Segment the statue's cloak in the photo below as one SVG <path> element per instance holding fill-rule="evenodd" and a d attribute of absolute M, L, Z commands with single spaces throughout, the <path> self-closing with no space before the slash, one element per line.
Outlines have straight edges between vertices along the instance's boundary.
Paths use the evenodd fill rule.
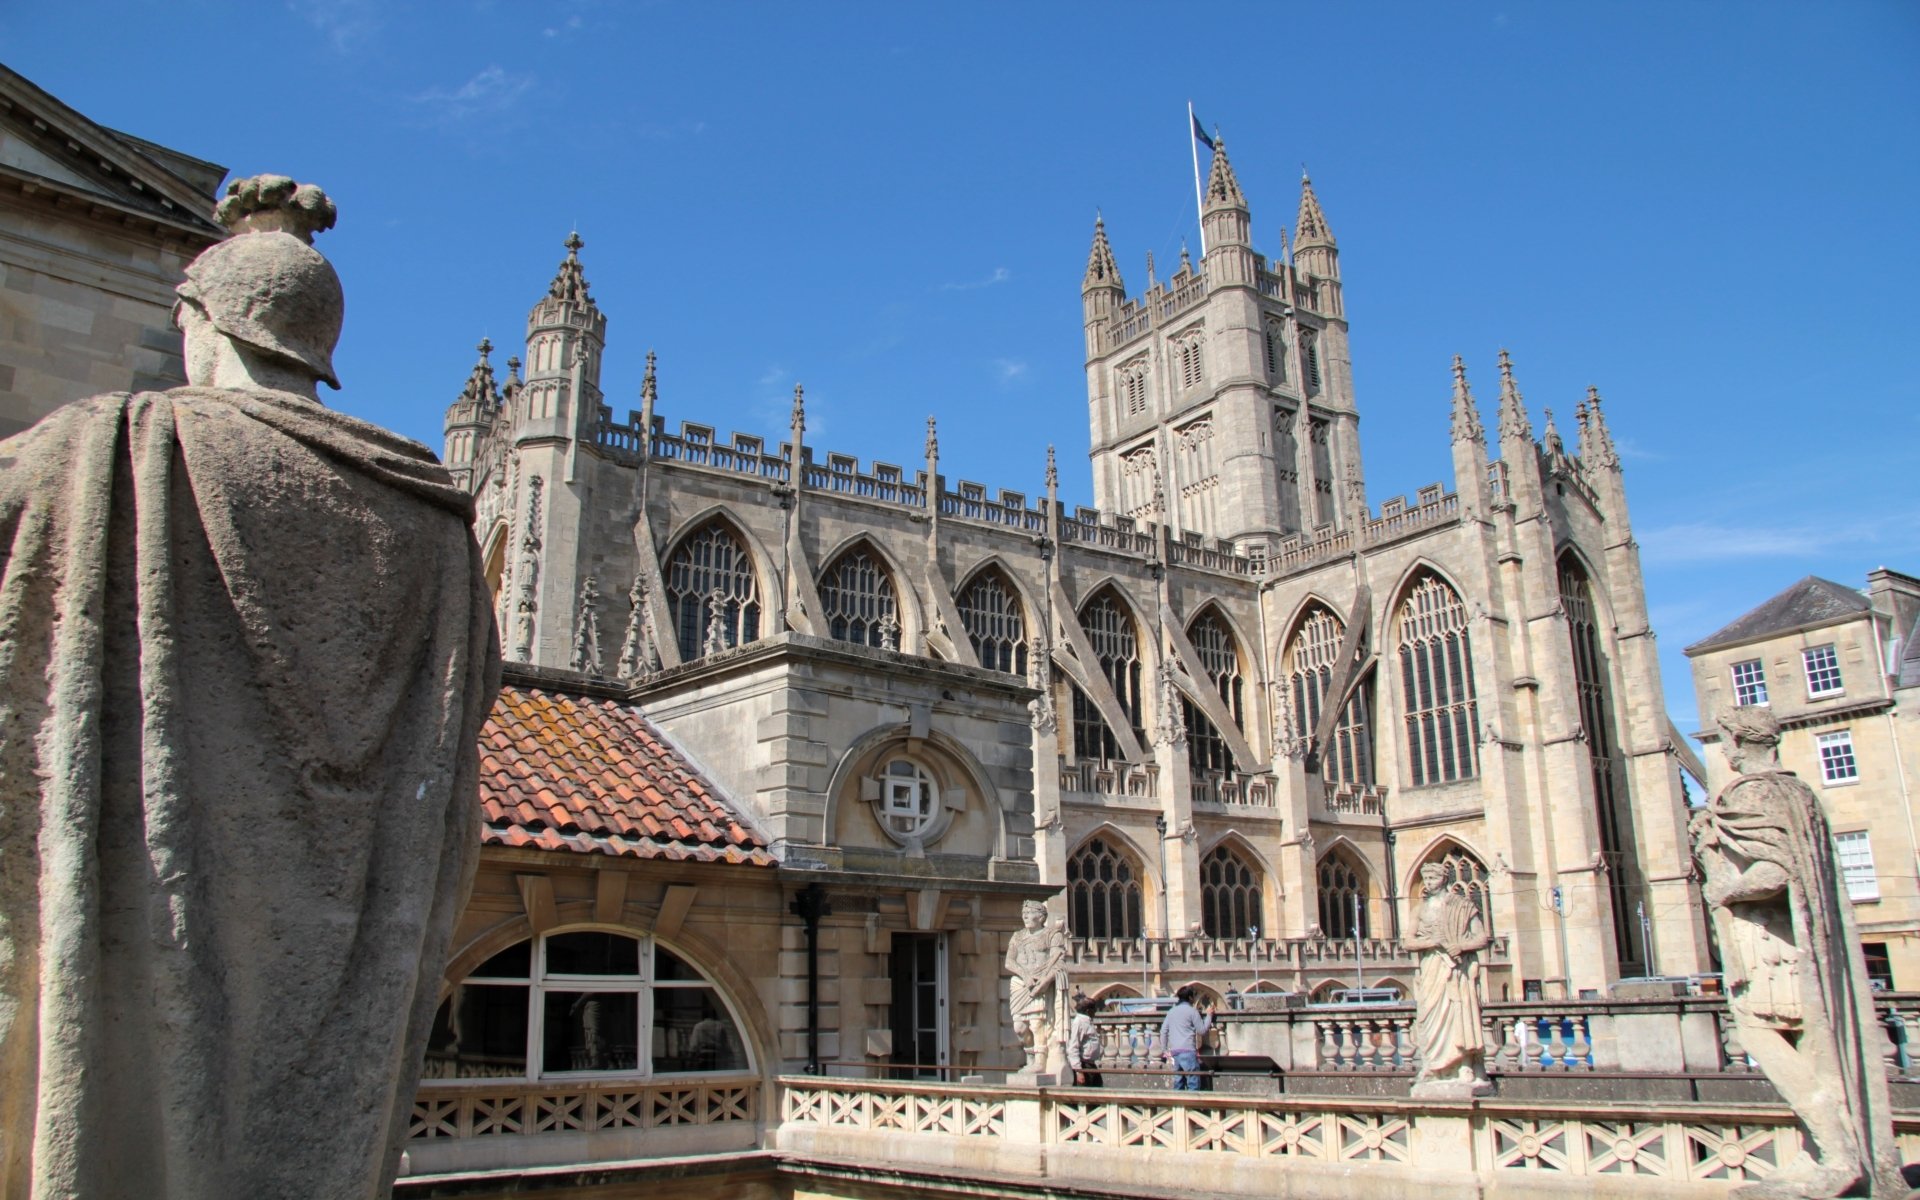
<path fill-rule="evenodd" d="M 186 388 L 98 397 L 62 409 L 0 446 L 0 1192 L 11 1197 L 369 1197 L 383 1189 L 403 1136 L 453 923 L 470 888 L 479 845 L 476 736 L 499 683 L 491 607 L 470 530 L 471 505 L 424 447 L 290 393 Z"/>

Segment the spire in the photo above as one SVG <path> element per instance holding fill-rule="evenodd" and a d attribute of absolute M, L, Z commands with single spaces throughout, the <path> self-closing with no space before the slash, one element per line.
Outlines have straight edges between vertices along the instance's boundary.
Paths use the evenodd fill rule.
<path fill-rule="evenodd" d="M 1552 410 L 1549 408 L 1545 410 L 1545 424 L 1543 438 L 1545 450 L 1550 457 L 1565 458 L 1564 442 L 1558 430 Z"/>
<path fill-rule="evenodd" d="M 1192 274 L 1192 267 L 1189 249 L 1184 237 L 1181 245 L 1180 274 Z"/>
<path fill-rule="evenodd" d="M 1055 446 L 1048 444 L 1044 482 L 1050 496 L 1057 492 L 1058 484 L 1058 473 L 1056 461 Z"/>
<path fill-rule="evenodd" d="M 1591 438 L 1590 444 L 1583 439 L 1583 450 L 1592 464 L 1604 469 L 1617 472 L 1621 467 L 1620 459 L 1601 410 L 1601 402 L 1597 387 L 1590 386 L 1587 394 L 1586 405 L 1590 415 L 1588 432 Z"/>
<path fill-rule="evenodd" d="M 1510 440 L 1532 443 L 1533 431 L 1521 395 L 1513 378 L 1511 359 L 1507 350 L 1503 349 L 1499 352 L 1500 390 L 1499 415 L 1499 436 L 1503 444 Z"/>
<path fill-rule="evenodd" d="M 790 420 L 790 428 L 793 444 L 797 450 L 802 443 L 802 435 L 805 429 L 804 398 L 803 386 L 796 382 Z"/>
<path fill-rule="evenodd" d="M 1156 286 L 1155 257 L 1153 251 L 1149 250 L 1147 254 L 1146 268 L 1147 278 L 1147 289 L 1151 290 Z"/>
<path fill-rule="evenodd" d="M 1288 263 L 1290 257 L 1288 237 L 1288 228 L 1283 222 L 1279 229 L 1279 251 L 1277 261 L 1282 264 Z"/>
<path fill-rule="evenodd" d="M 925 455 L 930 463 L 938 460 L 938 448 L 936 422 L 934 415 L 929 415 L 926 422 L 927 429 L 925 447 Z"/>
<path fill-rule="evenodd" d="M 1246 201 L 1227 155 L 1224 139 L 1216 133 L 1213 148 L 1211 166 L 1205 192 L 1205 207 L 1210 208 L 1221 206 L 1246 208 Z"/>
<path fill-rule="evenodd" d="M 1454 443 L 1471 442 L 1484 445 L 1485 433 L 1477 409 L 1477 405 L 1470 390 L 1462 357 L 1455 354 L 1452 365 L 1453 379 L 1451 428 Z"/>
<path fill-rule="evenodd" d="M 565 243 L 568 253 L 560 265 L 555 278 L 549 287 L 549 296 L 556 300 L 592 304 L 578 255 L 578 251 L 585 245 L 576 231 L 571 233 Z"/>
<path fill-rule="evenodd" d="M 1105 231 L 1103 217 L 1096 213 L 1096 223 L 1087 268 L 1083 283 L 1083 292 L 1104 287 L 1124 291 L 1124 284 Z"/>
<path fill-rule="evenodd" d="M 480 411 L 488 412 L 498 407 L 500 400 L 489 358 L 493 346 L 490 339 L 483 337 L 476 347 L 479 357 L 468 378 L 456 404 L 473 406 Z"/>
<path fill-rule="evenodd" d="M 1303 168 L 1299 214 L 1296 222 L 1295 249 L 1311 245 L 1323 245 L 1331 247 L 1336 244 L 1311 183 L 1310 178 Z"/>

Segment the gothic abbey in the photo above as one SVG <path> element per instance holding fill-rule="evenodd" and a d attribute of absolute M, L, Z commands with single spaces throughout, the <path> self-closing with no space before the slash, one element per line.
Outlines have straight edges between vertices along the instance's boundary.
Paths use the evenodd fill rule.
<path fill-rule="evenodd" d="M 1495 934 L 1488 996 L 1569 995 L 1628 976 L 1706 970 L 1680 786 L 1620 467 L 1597 392 L 1577 403 L 1577 441 L 1569 448 L 1549 418 L 1539 440 L 1504 351 L 1491 436 L 1456 358 L 1450 424 L 1455 481 L 1372 504 L 1365 481 L 1337 245 L 1310 183 L 1303 181 L 1293 252 L 1269 260 L 1251 247 L 1249 208 L 1221 145 L 1205 188 L 1203 256 L 1130 298 L 1099 222 L 1082 285 L 1096 508 L 1063 506 L 1050 464 L 1043 497 L 945 477 L 930 422 L 923 470 L 871 463 L 807 446 L 800 393 L 784 443 L 662 419 L 650 354 L 638 413 L 617 421 L 599 386 L 608 321 L 588 290 L 576 239 L 529 318 L 525 351 L 499 383 L 483 353 L 446 420 L 445 463 L 472 493 L 507 659 L 641 708 L 767 840 L 784 886 L 823 885 L 835 985 L 817 1016 L 834 1056 L 987 1064 L 1006 1061 L 993 979 L 1023 898 L 1048 897 L 1068 928 L 1075 986 L 1097 991 L 1407 986 L 1412 964 L 1398 940 L 1429 862 L 1481 906 Z M 736 949 L 766 942 L 765 974 L 791 982 L 798 935 L 774 912 L 738 923 Z M 787 1058 L 798 1057 L 800 991 L 764 982 Z M 941 995 L 939 1014 L 920 1014 L 910 997 L 921 983 Z"/>

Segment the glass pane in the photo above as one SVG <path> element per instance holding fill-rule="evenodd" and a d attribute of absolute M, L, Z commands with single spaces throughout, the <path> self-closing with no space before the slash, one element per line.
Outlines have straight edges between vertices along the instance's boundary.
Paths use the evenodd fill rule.
<path fill-rule="evenodd" d="M 458 986 L 436 1015 L 425 1058 L 424 1079 L 450 1079 L 524 1077 L 527 1071 L 526 1056 L 529 988 L 525 985 L 477 985 L 469 983 Z"/>
<path fill-rule="evenodd" d="M 656 1073 L 737 1070 L 747 1066 L 743 1042 L 732 1020 L 711 987 L 673 987 L 654 990 L 654 1023 L 652 1033 L 652 1068 Z"/>
<path fill-rule="evenodd" d="M 705 978 L 697 969 L 666 948 L 656 945 L 655 952 L 655 979 L 664 982 L 686 981 L 705 983 Z"/>
<path fill-rule="evenodd" d="M 638 995 L 634 992 L 570 992 L 549 990 L 544 995 L 543 1064 L 546 1074 L 569 1072 L 635 1070 L 638 1065 Z"/>
<path fill-rule="evenodd" d="M 636 939 L 619 935 L 590 931 L 552 935 L 547 940 L 546 971 L 548 975 L 639 976 L 639 947 Z"/>
<path fill-rule="evenodd" d="M 471 973 L 470 977 L 524 980 L 530 978 L 531 968 L 532 941 L 523 941 L 496 954 Z"/>

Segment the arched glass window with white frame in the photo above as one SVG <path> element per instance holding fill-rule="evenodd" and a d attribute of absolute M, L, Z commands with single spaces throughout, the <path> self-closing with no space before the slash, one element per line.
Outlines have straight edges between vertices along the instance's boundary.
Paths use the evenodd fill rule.
<path fill-rule="evenodd" d="M 740 1025 L 717 986 L 686 958 L 648 935 L 578 929 L 520 942 L 492 956 L 454 988 L 437 1013 L 428 1044 L 423 1077 L 430 1080 L 672 1076 L 751 1070 L 752 1063 Z"/>
<path fill-rule="evenodd" d="M 1395 632 L 1400 670 L 1410 781 L 1414 787 L 1465 779 L 1477 775 L 1477 705 L 1466 607 L 1457 593 L 1431 571 L 1426 573 L 1413 585 L 1396 613 Z"/>

